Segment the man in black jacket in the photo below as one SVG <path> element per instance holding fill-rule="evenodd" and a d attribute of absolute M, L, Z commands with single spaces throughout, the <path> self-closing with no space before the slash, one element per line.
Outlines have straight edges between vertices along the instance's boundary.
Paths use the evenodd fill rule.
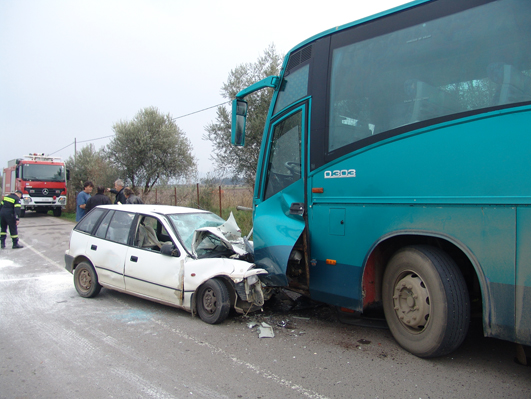
<path fill-rule="evenodd" d="M 107 197 L 104 193 L 105 189 L 106 188 L 102 186 L 98 186 L 96 195 L 95 195 L 91 197 L 87 200 L 85 208 L 87 214 L 92 208 L 93 208 L 99 205 L 103 205 L 110 204 L 112 203 L 109 197 Z"/>
<path fill-rule="evenodd" d="M 124 190 L 124 184 L 123 180 L 119 179 L 117 180 L 116 180 L 114 184 L 115 188 L 113 189 L 107 188 L 107 191 L 112 192 L 110 193 L 116 194 L 116 198 L 114 204 L 125 204 L 126 202 L 126 198 L 123 192 Z"/>
<path fill-rule="evenodd" d="M 23 248 L 23 246 L 18 243 L 19 240 L 17 228 L 19 221 L 21 206 L 20 199 L 22 196 L 22 192 L 18 189 L 16 192 L 5 196 L 0 203 L 0 222 L 1 226 L 0 239 L 0 247 L 4 250 L 7 233 L 7 227 L 9 226 L 10 235 L 13 243 L 12 249 Z"/>
<path fill-rule="evenodd" d="M 132 190 L 133 189 L 127 188 L 124 189 L 124 194 L 127 199 L 126 202 L 126 204 L 143 204 L 143 201 L 139 198 L 141 197 L 136 196 Z"/>

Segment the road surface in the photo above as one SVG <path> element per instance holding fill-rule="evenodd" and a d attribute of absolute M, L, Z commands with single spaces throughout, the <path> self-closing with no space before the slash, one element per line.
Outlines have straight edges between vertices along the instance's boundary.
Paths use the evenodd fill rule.
<path fill-rule="evenodd" d="M 183 311 L 105 289 L 95 299 L 80 298 L 74 288 L 72 275 L 65 271 L 63 258 L 73 223 L 60 219 L 30 212 L 20 221 L 19 232 L 24 248 L 19 250 L 5 249 L 0 254 L 0 398 L 386 398 L 531 398 L 531 368 L 514 363 L 515 346 L 507 342 L 483 338 L 480 324 L 473 322 L 469 335 L 461 348 L 451 355 L 431 360 L 419 359 L 399 348 L 388 330 L 359 327 L 340 323 L 333 309 L 323 306 L 285 312 L 278 306 L 247 317 L 232 315 L 221 325 L 209 325 Z M 275 338 L 259 338 L 257 328 L 248 326 L 252 322 L 266 322 L 274 328 Z"/>

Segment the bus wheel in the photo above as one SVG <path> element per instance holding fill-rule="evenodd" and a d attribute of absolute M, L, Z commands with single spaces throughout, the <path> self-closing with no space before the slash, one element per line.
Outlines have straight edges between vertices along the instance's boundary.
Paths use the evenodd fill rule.
<path fill-rule="evenodd" d="M 402 347 L 418 357 L 428 358 L 446 355 L 458 348 L 466 336 L 468 330 L 470 311 L 468 291 L 463 276 L 453 259 L 443 251 L 435 247 L 418 245 L 402 248 L 389 261 L 384 274 L 382 292 L 385 316 L 389 327 L 394 337 Z"/>

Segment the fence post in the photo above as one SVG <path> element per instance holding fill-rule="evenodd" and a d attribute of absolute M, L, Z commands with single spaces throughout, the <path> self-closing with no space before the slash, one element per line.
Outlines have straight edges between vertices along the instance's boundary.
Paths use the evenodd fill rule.
<path fill-rule="evenodd" d="M 200 201 L 199 192 L 199 184 L 198 182 L 196 186 L 197 188 L 197 207 L 200 208 L 199 199 Z"/>
<path fill-rule="evenodd" d="M 221 193 L 222 195 L 221 188 L 221 184 L 219 187 L 219 211 L 220 209 L 219 213 L 220 217 L 224 217 L 222 215 L 222 204 Z"/>

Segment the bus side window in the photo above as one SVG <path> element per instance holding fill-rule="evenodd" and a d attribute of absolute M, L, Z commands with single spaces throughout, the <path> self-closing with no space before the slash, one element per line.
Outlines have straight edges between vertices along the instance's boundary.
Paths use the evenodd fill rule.
<path fill-rule="evenodd" d="M 494 63 L 489 65 L 487 69 L 489 77 L 497 86 L 496 93 L 492 105 L 500 105 L 527 101 L 531 101 L 531 77 L 525 75 L 516 69 L 514 66 L 500 63 Z"/>

